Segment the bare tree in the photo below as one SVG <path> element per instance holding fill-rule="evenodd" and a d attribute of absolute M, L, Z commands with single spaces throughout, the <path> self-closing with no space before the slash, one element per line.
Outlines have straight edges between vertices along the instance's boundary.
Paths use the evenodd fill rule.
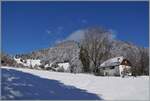
<path fill-rule="evenodd" d="M 0 54 L 1 56 L 1 65 L 4 66 L 17 66 L 17 62 L 9 55 L 3 52 Z"/>
<path fill-rule="evenodd" d="M 131 60 L 132 68 L 132 75 L 146 75 L 144 74 L 148 75 L 149 67 L 149 56 L 148 49 L 142 47 L 138 47 L 131 45 L 127 46 L 129 47 L 124 47 L 123 49 L 125 54 L 124 57 L 126 57 L 130 62 Z"/>
<path fill-rule="evenodd" d="M 99 66 L 101 62 L 107 59 L 109 55 L 109 52 L 111 47 L 110 40 L 111 40 L 110 36 L 110 32 L 102 28 L 98 27 L 94 27 L 92 28 L 88 28 L 85 32 L 84 38 L 81 42 L 81 45 L 83 49 L 87 52 L 86 58 L 87 58 L 91 61 L 94 72 L 97 72 Z"/>

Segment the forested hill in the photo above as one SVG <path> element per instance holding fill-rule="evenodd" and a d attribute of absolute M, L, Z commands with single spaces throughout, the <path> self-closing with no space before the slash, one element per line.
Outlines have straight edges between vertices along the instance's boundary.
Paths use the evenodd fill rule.
<path fill-rule="evenodd" d="M 149 59 L 148 48 L 140 47 L 135 45 L 130 42 L 125 42 L 117 39 L 111 38 L 110 34 L 109 32 L 108 36 L 105 30 L 103 34 L 101 30 L 102 29 L 92 28 L 89 28 L 82 30 L 85 31 L 85 36 L 91 33 L 91 36 L 88 40 L 89 42 L 85 44 L 81 43 L 83 42 L 82 40 L 77 42 L 78 41 L 69 40 L 71 41 L 63 41 L 57 44 L 53 47 L 43 49 L 35 51 L 30 52 L 32 53 L 24 54 L 20 54 L 16 55 L 16 57 L 20 57 L 25 59 L 30 58 L 36 59 L 40 59 L 45 63 L 65 62 L 69 62 L 70 63 L 72 67 L 76 68 L 75 70 L 76 72 L 80 72 L 84 69 L 81 67 L 85 67 L 83 66 L 83 62 L 80 57 L 81 56 L 84 54 L 81 55 L 81 51 L 80 47 L 88 47 L 87 44 L 89 44 L 89 47 L 93 48 L 94 45 L 93 44 L 92 37 L 93 39 L 95 35 L 98 38 L 95 40 L 99 40 L 99 42 L 97 44 L 101 43 L 101 47 L 96 51 L 98 52 L 94 54 L 100 54 L 103 58 L 100 58 L 98 61 L 101 63 L 106 60 L 113 57 L 119 56 L 123 56 L 129 60 L 130 61 L 131 61 L 133 67 L 138 68 L 143 68 L 148 72 L 149 63 L 148 62 Z M 90 66 L 92 62 L 90 59 L 88 60 L 90 64 L 89 64 Z M 92 54 L 94 53 L 90 53 L 91 49 L 90 52 L 87 48 L 88 54 Z M 101 39 L 103 39 L 103 37 L 108 40 L 104 40 L 102 42 Z M 109 45 L 109 50 L 105 50 L 108 48 Z M 98 57 L 95 55 L 96 59 Z M 105 53 L 103 54 L 101 54 L 101 53 Z M 85 41 L 87 41 L 86 39 Z M 107 48 L 106 46 L 107 44 Z M 85 58 L 87 58 L 86 56 Z"/>

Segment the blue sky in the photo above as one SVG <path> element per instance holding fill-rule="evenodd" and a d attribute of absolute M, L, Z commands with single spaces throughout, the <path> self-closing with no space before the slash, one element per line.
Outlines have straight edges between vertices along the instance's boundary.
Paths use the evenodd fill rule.
<path fill-rule="evenodd" d="M 127 41 L 131 42 L 139 46 L 148 47 L 149 45 L 149 19 L 148 2 L 109 2 L 52 2 L 25 2 L 21 2 L 17 1 L 15 2 L 2 2 L 2 50 L 10 54 L 22 53 L 29 52 L 33 50 L 50 47 L 55 43 L 68 38 L 70 34 L 77 30 L 88 27 L 93 26 L 102 26 L 112 31 L 116 35 L 116 39 Z"/>

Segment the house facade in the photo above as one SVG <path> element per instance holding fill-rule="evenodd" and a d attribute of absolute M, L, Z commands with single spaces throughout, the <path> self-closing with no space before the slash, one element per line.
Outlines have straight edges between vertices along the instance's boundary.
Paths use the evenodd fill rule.
<path fill-rule="evenodd" d="M 100 70 L 102 75 L 107 76 L 120 76 L 124 77 L 126 75 L 131 75 L 131 65 L 130 61 L 126 59 L 122 56 L 113 58 L 110 59 L 105 61 L 101 64 L 99 68 Z"/>
<path fill-rule="evenodd" d="M 21 64 L 26 67 L 37 67 L 41 65 L 41 60 L 37 59 L 29 59 L 15 58 L 14 56 L 14 60 L 19 64 Z"/>

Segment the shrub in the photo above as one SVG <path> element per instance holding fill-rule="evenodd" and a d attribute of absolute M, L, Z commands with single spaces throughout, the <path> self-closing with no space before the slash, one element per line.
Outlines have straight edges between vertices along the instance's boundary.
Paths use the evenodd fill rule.
<path fill-rule="evenodd" d="M 57 71 L 58 72 L 64 72 L 65 71 L 63 67 L 59 67 Z"/>

